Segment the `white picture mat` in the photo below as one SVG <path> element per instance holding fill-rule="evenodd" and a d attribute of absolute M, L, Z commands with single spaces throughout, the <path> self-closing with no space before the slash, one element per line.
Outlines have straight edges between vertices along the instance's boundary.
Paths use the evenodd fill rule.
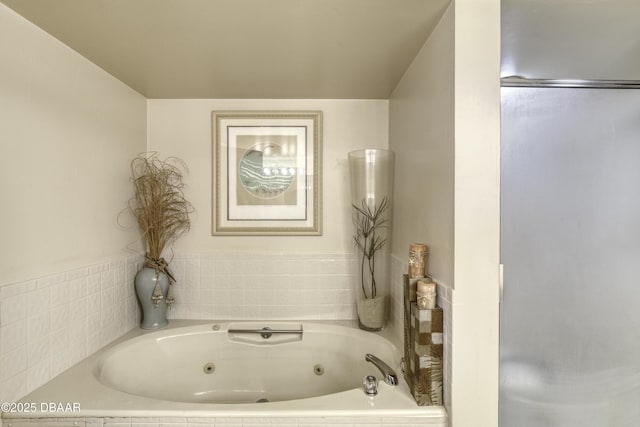
<path fill-rule="evenodd" d="M 227 221 L 232 220 L 305 220 L 307 216 L 308 206 L 307 200 L 309 192 L 306 185 L 307 179 L 306 172 L 309 166 L 307 162 L 313 159 L 307 159 L 306 153 L 311 149 L 306 127 L 282 127 L 266 126 L 262 127 L 226 126 L 227 130 L 222 141 L 228 138 L 226 142 L 228 160 L 227 165 L 229 172 L 227 176 L 229 180 L 226 193 L 228 217 Z M 235 196 L 239 184 L 236 179 L 238 162 L 236 141 L 238 135 L 263 136 L 295 136 L 297 145 L 295 164 L 298 171 L 302 171 L 306 176 L 298 176 L 297 185 L 297 205 L 263 205 L 259 206 L 249 205 L 239 205 Z"/>

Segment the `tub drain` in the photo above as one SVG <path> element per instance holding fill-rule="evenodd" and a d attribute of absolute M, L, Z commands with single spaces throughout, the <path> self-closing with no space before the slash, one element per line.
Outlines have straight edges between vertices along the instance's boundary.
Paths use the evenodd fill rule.
<path fill-rule="evenodd" d="M 323 375 L 325 370 L 324 371 L 324 367 L 320 364 L 316 364 L 313 369 L 315 374 L 319 376 Z"/>
<path fill-rule="evenodd" d="M 258 403 L 267 403 L 270 401 L 266 398 L 262 398 L 260 399 L 259 399 L 255 402 Z"/>
<path fill-rule="evenodd" d="M 204 365 L 203 369 L 204 373 L 208 374 L 212 374 L 215 370 L 215 365 L 212 363 L 208 363 Z"/>

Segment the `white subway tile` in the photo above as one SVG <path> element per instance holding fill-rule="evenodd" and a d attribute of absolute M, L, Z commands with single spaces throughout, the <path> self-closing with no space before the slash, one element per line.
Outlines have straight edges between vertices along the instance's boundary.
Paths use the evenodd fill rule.
<path fill-rule="evenodd" d="M 89 335 L 87 341 L 87 354 L 92 354 L 94 353 L 102 347 L 102 336 L 101 332 L 100 332 L 93 334 L 89 330 Z"/>
<path fill-rule="evenodd" d="M 202 304 L 213 304 L 216 302 L 216 298 L 214 298 L 214 291 L 211 289 L 201 289 L 200 292 L 200 299 Z"/>
<path fill-rule="evenodd" d="M 218 421 L 218 419 L 216 419 L 215 424 L 216 427 L 243 427 L 241 420 L 234 419 L 230 419 L 234 421 Z"/>
<path fill-rule="evenodd" d="M 355 424 L 359 423 L 368 425 L 379 424 L 381 423 L 381 418 L 379 417 L 372 417 L 360 416 L 353 420 L 354 424 Z"/>
<path fill-rule="evenodd" d="M 301 417 L 297 419 L 299 425 L 302 426 L 308 427 L 313 426 L 320 425 L 324 426 L 326 423 L 324 418 L 322 417 Z"/>
<path fill-rule="evenodd" d="M 65 347 L 63 351 L 59 352 L 53 354 L 51 358 L 51 378 L 55 377 L 70 367 L 70 351 L 68 347 Z"/>
<path fill-rule="evenodd" d="M 51 303 L 51 307 L 57 307 L 68 303 L 69 299 L 69 282 L 63 282 L 51 287 L 50 292 Z"/>
<path fill-rule="evenodd" d="M 49 311 L 50 307 L 50 288 L 45 288 L 36 290 L 27 294 L 27 312 L 28 316 L 32 316 L 47 312 Z"/>
<path fill-rule="evenodd" d="M 0 288 L 0 300 L 4 300 L 12 297 L 26 293 L 28 291 L 30 284 L 35 283 L 35 281 L 27 281 L 18 283 L 1 287 Z"/>
<path fill-rule="evenodd" d="M 91 316 L 92 314 L 99 313 L 101 308 L 101 293 L 99 292 L 97 293 L 93 293 L 88 295 L 86 308 L 87 310 L 88 316 Z"/>
<path fill-rule="evenodd" d="M 86 326 L 87 312 L 87 298 L 83 297 L 84 298 L 77 299 L 70 302 L 70 323 L 73 328 L 73 324 L 84 323 Z"/>
<path fill-rule="evenodd" d="M 101 294 L 101 310 L 103 311 L 107 310 L 112 310 L 114 305 L 115 300 L 114 296 L 114 292 L 113 288 L 108 288 L 110 289 L 103 290 Z"/>
<path fill-rule="evenodd" d="M 213 266 L 214 276 L 228 276 L 230 273 L 230 269 L 229 262 L 227 261 L 214 260 L 213 262 Z"/>
<path fill-rule="evenodd" d="M 39 387 L 45 383 L 51 378 L 50 371 L 50 363 L 49 358 L 45 360 L 41 361 L 34 365 L 29 367 L 27 371 L 27 386 L 28 390 L 33 390 Z"/>
<path fill-rule="evenodd" d="M 93 275 L 98 274 L 109 269 L 109 263 L 102 263 L 104 264 L 99 264 L 93 265 L 89 267 L 89 275 Z"/>
<path fill-rule="evenodd" d="M 284 426 L 297 426 L 298 422 L 297 418 L 291 417 L 273 417 L 269 419 L 271 427 Z"/>
<path fill-rule="evenodd" d="M 227 276 L 213 276 L 213 288 L 216 289 L 230 289 L 235 287 L 235 283 L 238 283 L 233 281 L 232 281 L 230 276 L 226 275 Z M 243 284 L 244 282 L 244 277 L 243 275 L 242 282 Z M 236 278 L 236 282 L 238 280 L 237 276 Z"/>
<path fill-rule="evenodd" d="M 183 319 L 185 318 L 184 309 L 182 305 L 178 303 L 174 303 L 170 310 L 167 311 L 167 318 L 170 319 Z M 128 321 L 128 327 L 131 327 L 129 320 Z"/>
<path fill-rule="evenodd" d="M 229 261 L 229 272 L 230 276 L 241 276 L 246 274 L 247 270 L 246 264 L 245 261 L 239 260 L 233 260 Z"/>
<path fill-rule="evenodd" d="M 280 292 L 278 299 L 280 304 L 285 305 L 292 305 L 303 304 L 305 292 L 300 290 L 294 290 L 292 291 Z"/>
<path fill-rule="evenodd" d="M 342 425 L 352 424 L 353 422 L 353 418 L 351 417 L 326 417 L 325 420 L 326 424 L 329 425 L 339 424 Z"/>
<path fill-rule="evenodd" d="M 213 304 L 218 305 L 227 305 L 229 304 L 230 296 L 230 292 L 229 290 L 221 289 L 216 289 L 212 292 L 210 300 L 205 300 L 203 294 L 203 300 L 207 301 L 211 301 Z"/>
<path fill-rule="evenodd" d="M 50 313 L 47 311 L 38 315 L 32 316 L 27 320 L 28 334 L 28 340 L 37 339 L 46 336 L 50 333 Z"/>
<path fill-rule="evenodd" d="M 87 291 L 87 280 L 85 276 L 73 279 L 69 283 L 69 301 L 74 301 L 86 297 Z"/>
<path fill-rule="evenodd" d="M 262 297 L 259 290 L 246 290 L 244 300 L 245 298 L 245 304 L 249 306 L 254 306 L 258 307 L 258 306 L 262 305 Z"/>
<path fill-rule="evenodd" d="M 27 348 L 29 352 L 25 355 L 29 368 L 40 362 L 44 360 L 48 361 L 51 355 L 51 347 L 50 336 L 46 334 L 46 336 L 34 338 L 33 339 L 29 338 Z"/>
<path fill-rule="evenodd" d="M 4 353 L 0 358 L 2 368 L 0 372 L 0 381 L 4 381 L 27 369 L 27 347 L 23 345 L 11 351 Z"/>
<path fill-rule="evenodd" d="M 15 402 L 23 396 L 27 394 L 27 371 L 25 370 L 12 377 L 0 382 L 0 402 Z"/>
<path fill-rule="evenodd" d="M 214 264 L 213 260 L 207 259 L 202 259 L 200 263 L 200 272 L 201 280 L 207 278 L 212 278 L 214 275 Z"/>
<path fill-rule="evenodd" d="M 200 289 L 205 290 L 210 290 L 214 289 L 214 279 L 211 275 L 211 277 L 202 277 L 200 283 Z"/>
<path fill-rule="evenodd" d="M 156 417 L 134 417 L 136 418 L 132 418 L 132 424 L 133 422 L 138 423 L 150 423 L 157 424 L 159 421 L 160 420 Z"/>
<path fill-rule="evenodd" d="M 2 326 L 0 329 L 0 356 L 14 350 L 19 347 L 27 345 L 27 323 L 26 318 L 17 322 L 12 323 L 6 326 Z"/>
<path fill-rule="evenodd" d="M 57 274 L 59 275 L 51 275 L 39 278 L 36 282 L 37 282 L 37 288 L 42 289 L 47 288 L 58 283 L 65 280 L 66 276 L 66 275 L 62 274 L 64 275 Z"/>
<path fill-rule="evenodd" d="M 101 289 L 104 293 L 105 290 L 112 289 L 114 286 L 115 282 L 114 273 L 113 269 L 109 269 L 100 273 L 100 279 Z"/>
<path fill-rule="evenodd" d="M 185 260 L 185 276 L 186 280 L 190 282 L 199 283 L 201 271 L 200 270 L 201 266 L 200 265 L 200 258 L 191 258 Z"/>
<path fill-rule="evenodd" d="M 186 421 L 186 427 L 214 427 L 214 419 L 212 418 L 187 418 Z"/>
<path fill-rule="evenodd" d="M 117 260 L 112 260 L 112 261 L 108 263 L 108 268 L 115 271 L 116 270 L 120 268 L 124 268 L 126 264 L 126 261 L 123 259 L 115 259 Z"/>
<path fill-rule="evenodd" d="M 207 317 L 205 318 L 218 319 L 225 319 L 229 317 L 230 315 L 230 309 L 229 305 L 214 305 L 212 306 L 211 307 L 211 317 Z"/>
<path fill-rule="evenodd" d="M 101 329 L 101 314 L 98 310 L 98 312 L 89 312 L 87 319 L 87 331 L 89 335 L 99 334 Z"/>
<path fill-rule="evenodd" d="M 176 303 L 184 303 L 185 299 L 185 290 L 174 285 L 173 286 L 173 294 Z"/>
<path fill-rule="evenodd" d="M 126 281 L 126 267 L 124 263 L 117 265 L 114 270 L 114 283 L 115 285 L 122 284 Z"/>
<path fill-rule="evenodd" d="M 240 320 L 248 318 L 249 314 L 248 314 L 250 309 L 249 307 L 241 305 L 235 305 L 233 304 L 229 306 L 229 318 L 235 320 Z"/>
<path fill-rule="evenodd" d="M 127 299 L 132 298 L 136 299 L 137 298 L 134 284 L 131 282 L 126 288 L 127 295 Z"/>
<path fill-rule="evenodd" d="M 274 259 L 276 260 L 272 260 L 273 270 L 275 271 L 280 275 L 286 275 L 290 274 L 290 270 L 289 263 L 287 260 L 281 259 Z"/>
<path fill-rule="evenodd" d="M 199 288 L 191 288 L 187 289 L 185 301 L 188 304 L 193 305 L 200 304 L 202 301 L 201 296 L 201 292 Z"/>
<path fill-rule="evenodd" d="M 125 268 L 125 279 L 124 279 L 128 284 L 133 285 L 135 277 L 138 271 L 138 269 L 135 263 L 130 263 L 128 262 Z M 170 268 L 175 277 L 177 277 L 174 268 L 174 264 L 173 262 Z"/>
<path fill-rule="evenodd" d="M 101 329 L 104 330 L 113 326 L 115 319 L 115 315 L 114 308 L 112 307 L 102 311 L 101 316 Z M 109 342 L 107 341 L 103 341 L 103 343 Z"/>
<path fill-rule="evenodd" d="M 88 356 L 87 351 L 87 339 L 86 334 L 76 336 L 73 332 L 70 338 L 69 355 L 69 362 L 70 366 L 71 366 L 79 362 Z"/>
<path fill-rule="evenodd" d="M 159 423 L 174 424 L 180 423 L 182 424 L 186 423 L 186 418 L 184 417 L 161 417 L 158 419 Z"/>
<path fill-rule="evenodd" d="M 127 300 L 127 322 L 128 328 L 132 328 L 140 323 L 141 314 L 136 297 L 129 297 Z"/>
<path fill-rule="evenodd" d="M 82 278 L 86 277 L 88 275 L 88 271 L 89 269 L 85 267 L 86 268 L 81 268 L 67 272 L 67 280 L 72 281 Z"/>
<path fill-rule="evenodd" d="M 245 291 L 243 290 L 238 290 L 232 289 L 229 293 L 229 305 L 232 306 L 241 306 L 245 305 Z"/>
<path fill-rule="evenodd" d="M 115 286 L 114 291 L 114 303 L 120 303 L 125 302 L 128 296 L 128 292 L 127 285 L 123 283 L 120 283 Z"/>
<path fill-rule="evenodd" d="M 87 277 L 87 295 L 90 295 L 101 292 L 101 278 L 100 273 L 95 273 L 88 276 Z"/>
<path fill-rule="evenodd" d="M 243 416 L 242 421 L 244 425 L 254 425 L 258 424 L 269 425 L 270 421 L 269 417 L 244 417 Z"/>
<path fill-rule="evenodd" d="M 58 330 L 51 333 L 51 349 L 52 355 L 67 353 L 70 345 L 70 331 L 67 327 L 67 329 Z"/>
<path fill-rule="evenodd" d="M 50 320 L 51 330 L 55 331 L 61 329 L 69 330 L 70 315 L 69 308 L 69 304 L 67 301 L 67 304 L 63 306 L 58 307 L 51 310 Z"/>

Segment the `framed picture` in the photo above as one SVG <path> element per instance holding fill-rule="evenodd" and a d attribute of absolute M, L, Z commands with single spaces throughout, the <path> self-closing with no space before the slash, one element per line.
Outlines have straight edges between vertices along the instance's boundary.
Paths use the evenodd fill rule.
<path fill-rule="evenodd" d="M 322 235 L 321 175 L 322 121 L 322 111 L 214 111 L 212 115 L 213 143 L 213 235 Z"/>

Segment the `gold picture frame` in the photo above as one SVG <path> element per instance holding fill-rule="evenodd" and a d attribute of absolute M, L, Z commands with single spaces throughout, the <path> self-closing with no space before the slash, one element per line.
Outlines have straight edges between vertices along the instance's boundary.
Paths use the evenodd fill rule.
<path fill-rule="evenodd" d="M 322 235 L 322 111 L 212 111 L 213 156 L 213 178 L 212 235 Z"/>

